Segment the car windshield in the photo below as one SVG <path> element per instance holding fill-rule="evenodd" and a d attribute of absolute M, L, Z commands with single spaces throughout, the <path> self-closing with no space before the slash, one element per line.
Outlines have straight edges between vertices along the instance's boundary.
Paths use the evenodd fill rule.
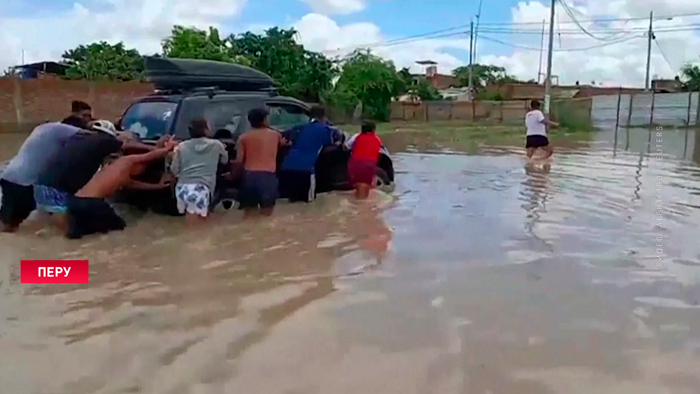
<path fill-rule="evenodd" d="M 123 116 L 121 125 L 124 131 L 129 131 L 135 134 L 142 139 L 156 139 L 168 133 L 172 124 L 177 106 L 177 103 L 171 102 L 140 102 L 132 105 Z"/>

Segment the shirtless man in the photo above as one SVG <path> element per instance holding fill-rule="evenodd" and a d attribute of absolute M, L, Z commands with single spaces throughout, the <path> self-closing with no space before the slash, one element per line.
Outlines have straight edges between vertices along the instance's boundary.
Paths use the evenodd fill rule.
<path fill-rule="evenodd" d="M 69 229 L 66 234 L 66 238 L 75 239 L 95 233 L 106 233 L 113 230 L 123 230 L 126 225 L 123 219 L 119 216 L 105 199 L 111 196 L 121 188 L 127 188 L 145 190 L 157 190 L 169 187 L 170 183 L 170 176 L 165 173 L 159 184 L 153 184 L 137 181 L 132 178 L 143 173 L 147 164 L 156 159 L 165 158 L 178 143 L 172 140 L 165 141 L 165 147 L 153 150 L 148 153 L 124 156 L 120 156 L 113 161 L 104 165 L 75 195 L 68 198 Z"/>
<path fill-rule="evenodd" d="M 253 129 L 241 136 L 237 143 L 236 162 L 243 166 L 243 183 L 239 198 L 241 206 L 245 211 L 245 216 L 249 216 L 259 210 L 261 214 L 268 216 L 272 214 L 278 194 L 278 181 L 276 173 L 277 165 L 277 155 L 279 147 L 288 144 L 280 133 L 269 128 L 268 119 L 268 111 L 263 108 L 255 108 L 250 111 L 248 115 L 249 122 Z"/>

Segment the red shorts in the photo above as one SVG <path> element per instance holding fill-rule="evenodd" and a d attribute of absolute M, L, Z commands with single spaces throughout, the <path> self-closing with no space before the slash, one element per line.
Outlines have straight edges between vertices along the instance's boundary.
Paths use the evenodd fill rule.
<path fill-rule="evenodd" d="M 348 165 L 348 173 L 350 181 L 353 185 L 359 183 L 373 185 L 376 172 L 377 165 L 369 160 L 357 159 L 350 158 Z"/>

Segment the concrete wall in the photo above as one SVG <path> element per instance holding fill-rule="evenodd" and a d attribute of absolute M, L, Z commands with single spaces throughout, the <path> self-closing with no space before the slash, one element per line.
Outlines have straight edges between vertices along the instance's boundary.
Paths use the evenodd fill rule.
<path fill-rule="evenodd" d="M 502 85 L 493 85 L 486 88 L 487 91 L 492 94 L 499 93 L 501 97 L 506 100 L 521 100 L 538 98 L 543 100 L 545 88 L 543 84 L 504 84 Z M 616 96 L 622 92 L 622 94 L 636 94 L 641 92 L 641 89 L 633 88 L 603 87 L 584 85 L 577 86 L 575 85 L 557 85 L 552 87 L 552 94 L 554 97 L 564 95 L 568 91 L 577 90 L 576 98 L 586 98 L 598 96 L 607 96 L 612 95 Z"/>
<path fill-rule="evenodd" d="M 601 96 L 593 98 L 593 123 L 598 127 L 614 128 L 616 123 L 623 127 L 645 126 L 651 124 L 662 125 L 687 126 L 700 125 L 700 104 L 698 92 L 685 92 L 681 93 L 661 93 L 625 94 L 619 96 Z"/>
<path fill-rule="evenodd" d="M 76 100 L 86 101 L 92 106 L 95 117 L 115 121 L 133 100 L 153 92 L 153 87 L 149 84 L 138 82 L 117 82 L 72 81 L 52 78 L 25 80 L 9 77 L 1 77 L 0 82 L 0 132 L 13 131 L 30 127 L 49 120 L 60 120 L 69 114 L 71 101 Z"/>
<path fill-rule="evenodd" d="M 528 112 L 528 102 L 524 100 L 516 101 L 476 101 L 472 102 L 456 101 L 432 101 L 419 103 L 403 102 L 393 102 L 391 120 L 416 121 L 458 120 L 475 121 L 488 121 L 502 123 L 522 123 L 524 115 Z M 576 110 L 588 114 L 592 105 L 592 100 L 587 99 L 583 100 L 572 100 L 568 103 L 574 106 Z"/>

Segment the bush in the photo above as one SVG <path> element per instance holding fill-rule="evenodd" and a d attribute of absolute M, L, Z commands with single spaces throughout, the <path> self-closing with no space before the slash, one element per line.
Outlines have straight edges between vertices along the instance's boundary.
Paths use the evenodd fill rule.
<path fill-rule="evenodd" d="M 551 105 L 551 112 L 553 120 L 559 123 L 561 127 L 573 131 L 588 131 L 592 130 L 592 121 L 589 106 L 592 104 L 585 105 L 586 102 L 582 100 L 554 100 Z"/>

